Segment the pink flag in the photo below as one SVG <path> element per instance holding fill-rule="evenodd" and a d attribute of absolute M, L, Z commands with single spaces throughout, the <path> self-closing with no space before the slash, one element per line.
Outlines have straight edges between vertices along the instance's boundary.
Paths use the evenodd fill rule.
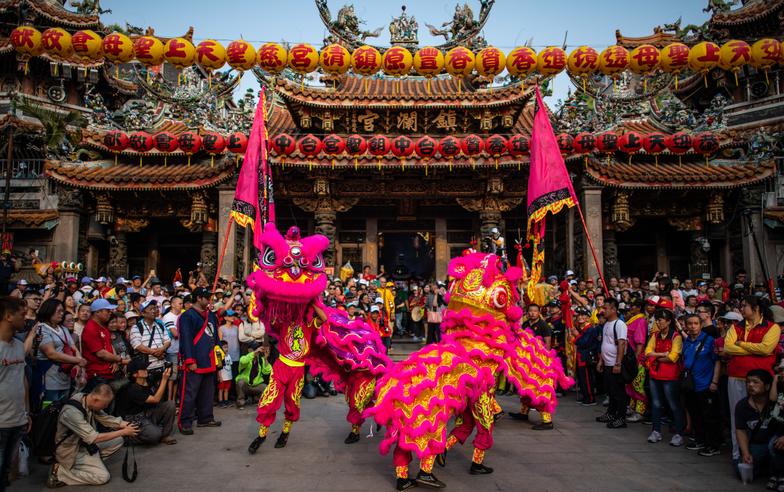
<path fill-rule="evenodd" d="M 259 193 L 260 171 L 266 177 L 267 172 L 266 151 L 266 134 L 264 108 L 265 100 L 264 91 L 262 90 L 254 117 L 247 148 L 239 175 L 231 212 L 231 215 L 238 225 L 244 227 L 250 226 L 254 232 L 253 244 L 259 249 L 261 244 L 258 238 L 262 231 L 262 211 L 259 207 Z M 263 183 L 266 185 L 266 178 Z"/>
<path fill-rule="evenodd" d="M 527 237 L 533 244 L 533 255 L 528 287 L 529 299 L 534 299 L 534 287 L 541 277 L 544 260 L 544 250 L 541 245 L 545 230 L 545 218 L 548 212 L 556 215 L 564 207 L 573 207 L 577 202 L 576 195 L 562 156 L 538 87 L 536 91 L 536 113 L 533 125 L 531 139 L 530 164 L 527 198 L 527 212 L 528 218 Z"/>

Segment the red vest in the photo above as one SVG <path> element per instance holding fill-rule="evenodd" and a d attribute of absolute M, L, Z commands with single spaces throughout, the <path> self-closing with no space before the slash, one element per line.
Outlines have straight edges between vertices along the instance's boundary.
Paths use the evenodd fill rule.
<path fill-rule="evenodd" d="M 666 362 L 655 360 L 650 367 L 650 377 L 657 380 L 666 381 L 675 381 L 679 379 L 680 371 L 680 362 Z M 669 353 L 672 348 L 674 337 L 679 336 L 675 330 L 671 327 L 669 336 L 663 340 L 658 333 L 653 335 L 655 338 L 655 343 L 654 352 L 661 353 Z"/>
<path fill-rule="evenodd" d="M 728 364 L 728 375 L 732 377 L 745 379 L 748 372 L 754 369 L 762 369 L 773 374 L 772 368 L 775 363 L 776 357 L 775 347 L 774 350 L 770 355 L 737 355 L 730 358 Z M 736 332 L 737 340 L 753 343 L 760 343 L 773 324 L 769 321 L 763 320 L 760 324 L 754 327 L 749 331 L 748 336 L 745 336 L 745 327 L 742 322 L 734 325 L 734 329 Z"/>

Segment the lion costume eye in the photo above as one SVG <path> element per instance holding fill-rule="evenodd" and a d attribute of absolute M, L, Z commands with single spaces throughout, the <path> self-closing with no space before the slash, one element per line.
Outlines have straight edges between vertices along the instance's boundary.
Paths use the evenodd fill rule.
<path fill-rule="evenodd" d="M 323 268 L 324 264 L 323 259 L 321 255 L 317 255 L 314 259 L 313 262 L 312 267 L 316 269 L 320 269 Z"/>
<path fill-rule="evenodd" d="M 262 264 L 266 266 L 275 266 L 276 256 L 274 250 L 268 247 L 267 247 L 264 252 L 262 256 Z"/>
<path fill-rule="evenodd" d="M 509 295 L 506 289 L 502 287 L 497 287 L 493 292 L 491 298 L 493 303 L 496 308 L 504 308 L 508 302 L 509 298 Z"/>

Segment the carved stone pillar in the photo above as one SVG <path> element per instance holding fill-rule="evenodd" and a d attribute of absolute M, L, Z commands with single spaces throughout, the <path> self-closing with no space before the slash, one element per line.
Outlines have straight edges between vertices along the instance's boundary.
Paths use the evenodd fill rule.
<path fill-rule="evenodd" d="M 435 219 L 435 249 L 436 271 L 436 279 L 441 280 L 445 279 L 447 276 L 448 264 L 450 259 L 450 255 L 447 234 L 447 228 L 446 219 L 442 217 Z"/>
<path fill-rule="evenodd" d="M 218 210 L 218 251 L 222 251 L 224 239 L 226 238 L 226 231 L 229 226 L 230 214 L 235 191 L 234 189 L 219 189 Z M 237 227 L 233 227 L 229 234 L 226 247 L 226 251 L 221 268 L 220 275 L 226 277 L 232 275 L 236 270 L 235 262 L 236 258 L 235 250 L 236 246 L 236 235 Z"/>
<path fill-rule="evenodd" d="M 603 235 L 602 212 L 602 188 L 598 187 L 586 187 L 581 191 L 583 206 L 588 234 L 592 240 L 596 255 L 596 261 L 599 265 L 603 265 Z M 586 275 L 595 278 L 599 275 L 596 267 L 588 241 L 584 241 L 584 258 Z"/>
<path fill-rule="evenodd" d="M 611 230 L 605 231 L 603 236 L 604 246 L 603 250 L 604 254 L 604 274 L 606 279 L 613 277 L 620 278 L 620 267 L 618 259 L 618 250 L 615 231 Z"/>
<path fill-rule="evenodd" d="M 691 233 L 691 247 L 690 251 L 691 277 L 697 277 L 707 273 L 711 273 L 711 268 L 709 256 L 707 251 L 704 251 L 709 244 L 707 240 L 701 231 L 695 231 Z"/>
<path fill-rule="evenodd" d="M 358 202 L 358 198 L 335 199 L 330 195 L 329 182 L 326 177 L 318 177 L 314 183 L 314 192 L 317 198 L 294 198 L 294 204 L 306 211 L 314 213 L 315 227 L 316 233 L 326 236 L 329 240 L 329 246 L 327 250 L 324 254 L 324 259 L 326 267 L 335 267 L 335 235 L 336 229 L 335 225 L 337 213 L 345 212 L 349 210 Z"/>
<path fill-rule="evenodd" d="M 205 276 L 209 279 L 214 278 L 216 267 L 217 269 L 217 250 L 218 236 L 216 232 L 206 231 L 202 233 L 202 242 L 200 254 L 200 259 Z"/>
<path fill-rule="evenodd" d="M 116 232 L 115 235 L 110 237 L 109 256 L 109 260 L 108 271 L 109 275 L 115 278 L 119 276 L 128 277 L 127 246 L 127 241 L 125 232 Z"/>
<path fill-rule="evenodd" d="M 80 222 L 80 211 L 83 205 L 82 194 L 80 190 L 60 186 L 57 190 L 59 217 L 59 222 L 54 232 L 52 240 L 53 252 L 53 259 L 56 261 L 78 261 Z"/>
<path fill-rule="evenodd" d="M 365 243 L 363 255 L 363 263 L 370 266 L 372 272 L 378 271 L 378 219 L 374 217 L 366 219 Z"/>

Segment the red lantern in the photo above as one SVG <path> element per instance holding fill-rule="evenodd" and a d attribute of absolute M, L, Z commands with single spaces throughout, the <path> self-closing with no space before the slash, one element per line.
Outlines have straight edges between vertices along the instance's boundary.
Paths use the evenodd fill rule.
<path fill-rule="evenodd" d="M 381 168 L 381 161 L 382 157 L 390 152 L 391 146 L 391 142 L 389 138 L 383 135 L 375 135 L 368 140 L 368 149 L 371 154 L 377 157 L 378 167 L 379 171 Z"/>
<path fill-rule="evenodd" d="M 248 140 L 247 136 L 241 132 L 235 132 L 228 136 L 226 143 L 226 149 L 231 152 L 235 154 L 243 154 L 247 151 Z"/>
<path fill-rule="evenodd" d="M 643 149 L 649 154 L 655 156 L 656 165 L 658 165 L 658 155 L 662 153 L 667 148 L 666 143 L 666 137 L 664 134 L 657 132 L 645 134 L 642 140 Z"/>
<path fill-rule="evenodd" d="M 485 151 L 495 159 L 495 168 L 498 169 L 498 163 L 499 157 L 508 151 L 508 140 L 504 137 L 500 135 L 491 135 L 485 139 Z"/>
<path fill-rule="evenodd" d="M 631 164 L 632 155 L 638 152 L 642 147 L 642 136 L 638 133 L 633 131 L 629 131 L 618 138 L 618 149 L 625 153 L 629 154 L 629 164 Z"/>
<path fill-rule="evenodd" d="M 367 143 L 364 137 L 355 134 L 349 136 L 346 138 L 345 151 L 350 155 L 354 156 L 354 162 L 355 170 L 359 169 L 358 168 L 358 157 L 366 153 L 367 147 Z"/>
<path fill-rule="evenodd" d="M 394 155 L 400 158 L 401 166 L 401 170 L 405 170 L 405 158 L 413 154 L 414 150 L 414 142 L 409 138 L 403 135 L 393 138 L 391 150 Z"/>
<path fill-rule="evenodd" d="M 155 147 L 158 151 L 164 153 L 164 166 L 167 165 L 168 154 L 177 150 L 178 146 L 177 137 L 171 133 L 166 131 L 155 134 L 153 138 Z"/>
<path fill-rule="evenodd" d="M 611 131 L 608 131 L 597 136 L 596 141 L 596 149 L 607 155 L 606 156 L 608 166 L 610 163 L 610 155 L 618 150 L 619 140 L 617 134 Z"/>
<path fill-rule="evenodd" d="M 214 156 L 223 152 L 226 146 L 225 140 L 223 136 L 214 132 L 207 132 L 202 138 L 202 145 L 205 151 L 209 153 L 211 157 L 211 167 L 214 167 Z"/>
<path fill-rule="evenodd" d="M 450 135 L 442 138 L 439 142 L 439 153 L 448 160 L 450 173 L 452 170 L 452 164 L 453 158 L 459 154 L 461 149 L 461 143 L 459 138 Z"/>
<path fill-rule="evenodd" d="M 436 154 L 438 149 L 438 142 L 430 136 L 423 136 L 416 141 L 414 148 L 414 150 L 418 156 L 424 160 L 425 168 L 425 175 L 428 176 L 428 165 L 429 159 L 433 158 Z"/>
<path fill-rule="evenodd" d="M 720 144 L 717 135 L 711 132 L 702 132 L 693 136 L 693 140 L 692 147 L 695 152 L 705 157 L 706 167 L 709 163 L 709 156 L 719 150 Z"/>
<path fill-rule="evenodd" d="M 670 152 L 679 156 L 679 164 L 681 164 L 682 160 L 681 156 L 692 149 L 693 142 L 690 134 L 686 132 L 678 132 L 667 137 L 665 141 L 667 148 Z"/>
<path fill-rule="evenodd" d="M 115 154 L 115 166 L 117 163 L 117 154 L 127 148 L 129 144 L 129 137 L 123 132 L 116 129 L 105 134 L 103 138 L 103 144 Z"/>
<path fill-rule="evenodd" d="M 556 139 L 562 156 L 566 156 L 572 153 L 574 148 L 574 138 L 570 134 L 566 133 L 562 133 L 558 135 L 557 134 Z"/>
<path fill-rule="evenodd" d="M 290 155 L 296 150 L 296 140 L 288 134 L 283 133 L 275 136 L 270 140 L 270 145 L 273 151 L 279 156 L 281 156 L 281 164 L 283 169 L 285 169 L 285 157 Z"/>
<path fill-rule="evenodd" d="M 332 162 L 332 169 L 336 168 L 335 167 L 335 156 L 336 156 L 344 152 L 345 146 L 345 140 L 341 137 L 335 134 L 331 134 L 324 137 L 322 141 L 323 147 L 324 152 L 332 157 L 331 164 Z"/>
<path fill-rule="evenodd" d="M 482 138 L 474 134 L 470 134 L 462 138 L 461 145 L 461 150 L 464 155 L 468 156 L 472 166 L 475 166 L 474 156 L 479 155 L 484 149 L 484 142 Z"/>
<path fill-rule="evenodd" d="M 311 134 L 307 134 L 307 135 L 299 139 L 297 146 L 299 150 L 304 156 L 308 157 L 309 166 L 309 170 L 312 170 L 312 157 L 313 157 L 320 153 L 323 147 L 323 142 L 317 137 Z"/>
<path fill-rule="evenodd" d="M 593 151 L 596 146 L 596 137 L 591 133 L 585 132 L 581 132 L 576 135 L 573 142 L 573 149 L 576 153 L 581 154 L 587 154 Z"/>
<path fill-rule="evenodd" d="M 135 151 L 141 154 L 151 150 L 155 144 L 152 136 L 148 132 L 139 131 L 131 134 L 129 138 L 129 146 Z M 140 168 L 143 163 L 143 158 L 140 154 Z"/>
<path fill-rule="evenodd" d="M 522 134 L 516 134 L 509 138 L 508 148 L 510 155 L 516 157 L 528 155 L 530 152 L 530 138 Z"/>
<path fill-rule="evenodd" d="M 198 133 L 191 131 L 182 132 L 178 137 L 178 142 L 179 148 L 188 156 L 188 167 L 191 163 L 191 155 L 192 155 L 200 150 L 202 143 L 202 138 Z"/>

